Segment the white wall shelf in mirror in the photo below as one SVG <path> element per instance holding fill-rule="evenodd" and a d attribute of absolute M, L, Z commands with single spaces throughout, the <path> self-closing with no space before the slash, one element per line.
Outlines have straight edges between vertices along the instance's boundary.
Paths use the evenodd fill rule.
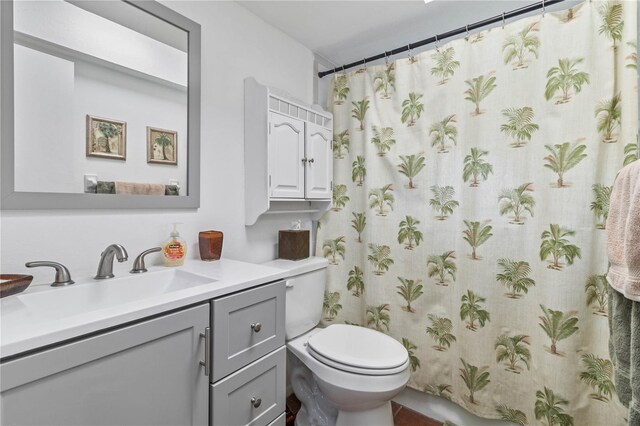
<path fill-rule="evenodd" d="M 317 220 L 331 207 L 333 183 L 333 157 L 332 150 L 333 128 L 333 115 L 316 105 L 311 106 L 296 100 L 282 91 L 262 85 L 252 78 L 246 78 L 245 86 L 245 226 L 254 225 L 262 214 L 309 214 L 312 220 Z"/>
<path fill-rule="evenodd" d="M 1 209 L 46 209 L 195 208 L 199 207 L 200 179 L 200 25 L 155 1 L 122 0 L 107 3 L 83 0 L 9 0 L 0 2 L 1 94 Z M 101 194 L 86 193 L 83 175 L 95 174 L 109 181 L 164 183 L 179 181 L 182 187 L 178 196 Z M 100 127 L 102 121 L 117 123 L 112 137 Z M 55 129 L 44 134 L 42 129 Z"/>

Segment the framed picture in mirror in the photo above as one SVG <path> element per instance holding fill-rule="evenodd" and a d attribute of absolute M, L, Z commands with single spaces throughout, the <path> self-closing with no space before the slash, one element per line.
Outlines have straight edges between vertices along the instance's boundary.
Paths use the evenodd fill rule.
<path fill-rule="evenodd" d="M 86 153 L 87 157 L 97 157 L 121 160 L 126 160 L 126 122 L 105 118 L 87 115 L 86 119 L 87 123 L 87 142 Z"/>
<path fill-rule="evenodd" d="M 147 127 L 147 162 L 172 165 L 177 165 L 178 139 L 178 135 L 177 131 L 162 129 L 151 127 Z"/>

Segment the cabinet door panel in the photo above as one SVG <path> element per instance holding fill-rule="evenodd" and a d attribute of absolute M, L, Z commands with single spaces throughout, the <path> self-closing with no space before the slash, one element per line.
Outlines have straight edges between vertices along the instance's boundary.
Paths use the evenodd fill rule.
<path fill-rule="evenodd" d="M 212 350 L 213 358 L 213 370 L 210 381 L 214 382 L 285 344 L 285 286 L 283 280 L 275 283 L 259 287 L 214 300 L 212 304 L 213 344 Z M 251 324 L 259 324 L 259 329 L 254 328 Z"/>
<path fill-rule="evenodd" d="M 313 123 L 306 123 L 306 139 L 305 143 L 306 153 L 308 160 L 306 168 L 306 184 L 305 193 L 307 199 L 330 199 L 332 196 L 332 190 L 331 183 L 333 178 L 332 139 L 330 131 Z"/>
<path fill-rule="evenodd" d="M 282 347 L 277 350 L 222 380 L 212 385 L 211 400 L 212 422 L 213 426 L 246 426 L 267 426 L 285 410 L 285 380 L 286 348 Z"/>
<path fill-rule="evenodd" d="M 23 357 L 0 365 L 1 383 L 1 424 L 48 425 L 204 425 L 208 423 L 207 385 L 208 381 L 200 362 L 204 357 L 204 341 L 199 335 L 208 326 L 209 306 L 205 304 Z"/>
<path fill-rule="evenodd" d="M 300 120 L 275 113 L 270 113 L 269 157 L 270 193 L 271 198 L 304 198 L 304 165 L 303 161 L 304 155 L 304 122 Z"/>

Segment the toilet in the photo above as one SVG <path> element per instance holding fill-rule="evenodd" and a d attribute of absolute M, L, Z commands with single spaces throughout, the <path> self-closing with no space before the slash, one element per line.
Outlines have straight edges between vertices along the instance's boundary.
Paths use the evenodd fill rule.
<path fill-rule="evenodd" d="M 312 257 L 301 261 L 277 260 L 269 262 L 265 265 L 286 270 L 286 344 L 289 351 L 289 373 L 291 385 L 302 406 L 296 418 L 296 425 L 383 426 L 393 426 L 393 419 L 390 400 L 405 388 L 410 376 L 408 354 L 404 346 L 394 339 L 380 332 L 356 325 L 333 324 L 325 328 L 318 327 L 321 318 L 328 263 L 324 258 Z"/>

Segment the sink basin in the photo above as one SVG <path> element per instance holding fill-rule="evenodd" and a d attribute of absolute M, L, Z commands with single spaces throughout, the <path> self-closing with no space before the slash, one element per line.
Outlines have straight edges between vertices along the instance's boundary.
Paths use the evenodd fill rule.
<path fill-rule="evenodd" d="M 210 278 L 177 269 L 169 269 L 122 277 L 96 281 L 35 293 L 18 295 L 17 299 L 35 314 L 42 313 L 50 314 L 54 313 L 59 316 L 69 316 L 101 309 L 111 308 L 123 304 L 166 295 L 178 291 L 213 283 L 215 279 Z"/>

